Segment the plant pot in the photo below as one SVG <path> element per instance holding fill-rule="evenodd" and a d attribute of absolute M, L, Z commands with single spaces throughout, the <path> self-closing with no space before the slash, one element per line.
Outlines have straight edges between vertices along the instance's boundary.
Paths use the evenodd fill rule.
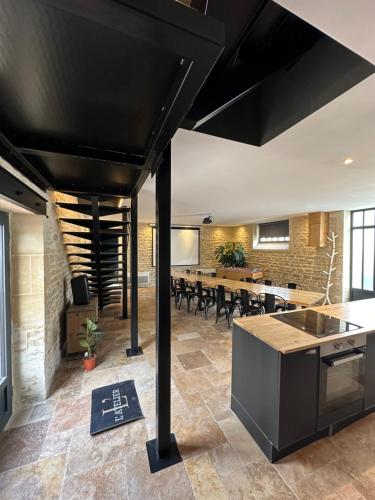
<path fill-rule="evenodd" d="M 96 356 L 95 354 L 90 357 L 84 357 L 83 360 L 84 370 L 87 371 L 93 370 L 96 366 Z"/>

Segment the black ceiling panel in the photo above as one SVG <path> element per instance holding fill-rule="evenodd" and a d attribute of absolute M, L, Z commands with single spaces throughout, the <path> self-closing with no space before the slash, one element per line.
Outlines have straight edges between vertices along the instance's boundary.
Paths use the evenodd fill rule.
<path fill-rule="evenodd" d="M 184 123 L 185 128 L 237 141 L 259 146 L 269 141 L 354 86 L 375 71 L 373 65 L 284 8 L 270 0 L 255 0 L 241 3 L 242 8 L 247 3 L 246 23 L 237 24 L 238 34 L 237 39 L 232 31 L 230 44 L 223 53 L 198 95 Z M 224 0 L 212 0 L 209 4 L 208 12 L 235 30 L 231 15 L 236 6 Z"/>
<path fill-rule="evenodd" d="M 58 140 L 68 143 L 89 146 L 99 149 L 109 149 L 144 156 L 148 142 L 160 111 L 160 103 L 167 101 L 171 83 L 177 78 L 180 70 L 180 59 L 176 54 L 114 30 L 102 24 L 95 23 L 69 12 L 29 0 L 2 0 L 0 12 L 2 29 L 7 33 L 17 33 L 16 37 L 1 37 L 2 73 L 0 88 L 3 104 L 0 114 L 3 131 L 14 143 L 18 137 L 36 136 L 41 141 Z"/>
<path fill-rule="evenodd" d="M 224 30 L 220 23 L 172 0 L 54 0 L 0 0 L 0 128 L 6 139 L 25 160 L 22 168 L 35 176 L 35 168 L 53 188 L 86 193 L 126 195 L 137 192 L 147 176 L 160 162 L 160 156 L 188 111 L 195 97 L 221 52 L 224 42 Z"/>
<path fill-rule="evenodd" d="M 120 196 L 129 196 L 131 187 L 136 183 L 141 171 L 136 165 L 114 163 L 47 152 L 41 152 L 37 155 L 24 155 L 27 160 L 34 165 L 43 176 L 49 180 L 52 185 L 58 186 L 59 190 L 79 192 L 83 187 L 86 193 L 110 194 Z"/>

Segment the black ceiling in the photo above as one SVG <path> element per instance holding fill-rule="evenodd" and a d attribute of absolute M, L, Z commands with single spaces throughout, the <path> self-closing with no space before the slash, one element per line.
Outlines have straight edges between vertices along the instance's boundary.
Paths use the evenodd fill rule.
<path fill-rule="evenodd" d="M 89 0 L 0 0 L 0 120 L 3 139 L 0 152 L 14 162 L 40 186 L 45 184 L 38 173 L 54 188 L 67 191 L 101 193 L 128 196 L 137 192 L 150 171 L 156 166 L 161 153 L 177 129 L 224 46 L 224 30 L 222 24 L 172 0 Z"/>
<path fill-rule="evenodd" d="M 109 196 L 130 196 L 137 193 L 148 175 L 160 164 L 161 154 L 179 126 L 230 139 L 260 146 L 312 113 L 374 72 L 372 65 L 307 23 L 270 0 L 209 0 L 192 0 L 192 5 L 207 11 L 207 15 L 172 0 L 0 0 L 0 154 L 38 185 L 71 192 Z"/>
<path fill-rule="evenodd" d="M 352 87 L 374 72 L 373 65 L 271 0 L 239 0 L 234 4 L 225 0 L 211 0 L 208 4 L 207 14 L 225 23 L 227 39 L 226 47 L 194 103 L 184 123 L 185 128 L 259 146 L 267 142 Z"/>

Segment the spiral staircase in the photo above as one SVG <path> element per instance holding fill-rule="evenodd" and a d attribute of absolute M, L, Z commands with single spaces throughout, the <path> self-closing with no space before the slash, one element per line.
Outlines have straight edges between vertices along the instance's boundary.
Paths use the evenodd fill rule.
<path fill-rule="evenodd" d="M 60 222 L 64 223 L 61 228 L 73 277 L 85 273 L 88 277 L 91 297 L 97 296 L 100 309 L 110 304 L 121 303 L 127 294 L 127 252 L 129 239 L 130 217 L 130 208 L 110 206 L 101 202 L 98 196 L 93 196 L 76 203 L 57 202 L 57 206 L 64 210 L 65 214 L 67 210 L 77 213 L 76 217 L 59 217 Z M 110 216 L 117 216 L 112 220 Z"/>

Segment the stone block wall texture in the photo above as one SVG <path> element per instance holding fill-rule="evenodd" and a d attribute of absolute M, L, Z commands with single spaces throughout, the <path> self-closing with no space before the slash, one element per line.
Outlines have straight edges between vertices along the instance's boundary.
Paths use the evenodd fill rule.
<path fill-rule="evenodd" d="M 13 405 L 17 409 L 45 399 L 48 395 L 54 373 L 60 361 L 60 348 L 62 335 L 65 330 L 64 326 L 65 308 L 71 299 L 70 282 L 70 271 L 57 218 L 53 193 L 50 193 L 47 209 L 47 216 L 11 214 L 10 219 L 11 251 L 11 313 L 12 337 Z"/>
<path fill-rule="evenodd" d="M 10 221 L 11 279 L 10 283 L 11 299 L 11 323 L 13 390 L 13 406 L 17 408 L 45 398 L 46 394 L 46 388 L 44 378 L 44 365 L 45 349 L 44 336 L 45 320 L 44 267 L 43 216 L 11 214 Z"/>
<path fill-rule="evenodd" d="M 66 334 L 65 319 L 66 308 L 72 301 L 71 285 L 70 284 L 71 274 L 66 252 L 63 236 L 59 227 L 58 216 L 64 216 L 64 214 L 58 214 L 55 204 L 55 195 L 51 193 L 49 202 L 47 208 L 47 216 L 44 220 L 43 234 L 44 238 L 44 274 L 45 308 L 45 351 L 44 366 L 46 390 L 48 392 L 52 383 L 54 373 L 60 361 L 61 353 Z"/>
<path fill-rule="evenodd" d="M 259 250 L 253 247 L 253 234 L 255 230 L 255 225 L 239 226 L 235 229 L 234 241 L 243 241 L 248 253 L 248 265 L 263 268 L 266 277 L 280 284 L 287 282 L 295 282 L 301 285 L 304 289 L 324 293 L 323 287 L 327 281 L 322 271 L 328 269 L 329 260 L 327 256 L 328 246 L 320 248 L 308 246 L 308 216 L 297 216 L 289 219 L 289 225 L 290 241 L 288 250 Z M 348 299 L 344 296 L 343 287 L 343 261 L 344 239 L 344 211 L 338 211 L 329 213 L 329 234 L 333 231 L 339 236 L 336 241 L 336 247 L 338 254 L 335 260 L 336 269 L 333 275 L 334 284 L 331 289 L 330 297 L 333 304 Z"/>
<path fill-rule="evenodd" d="M 235 233 L 235 227 L 229 226 L 214 226 L 212 227 L 202 226 L 200 230 L 200 264 L 196 266 L 179 266 L 175 268 L 179 270 L 201 268 L 201 267 L 210 268 L 216 268 L 217 266 L 213 251 L 219 245 L 227 241 L 233 241 Z M 155 269 L 152 265 L 152 228 L 149 224 L 141 223 L 138 226 L 138 264 L 139 272 L 144 272 L 146 271 L 150 273 L 150 285 L 155 285 Z"/>
<path fill-rule="evenodd" d="M 253 235 L 255 231 L 256 225 L 230 226 L 201 226 L 200 237 L 200 266 L 181 266 L 175 269 L 203 267 L 218 267 L 214 255 L 215 247 L 227 241 L 237 241 L 243 243 L 248 254 L 248 262 L 249 266 L 259 267 L 265 270 L 265 277 L 271 279 L 279 284 L 286 282 L 295 282 L 301 285 L 304 289 L 324 293 L 325 278 L 322 272 L 328 268 L 327 248 L 308 247 L 308 216 L 299 216 L 290 218 L 290 241 L 288 250 L 259 250 L 253 247 Z M 343 296 L 343 263 L 344 231 L 344 212 L 338 211 L 329 213 L 329 233 L 333 231 L 340 236 L 336 242 L 338 255 L 335 261 L 334 285 L 331 290 L 331 302 L 340 302 L 348 298 Z M 138 244 L 139 254 L 139 271 L 150 271 L 151 284 L 155 284 L 155 270 L 152 266 L 152 228 L 146 224 L 139 224 Z"/>

